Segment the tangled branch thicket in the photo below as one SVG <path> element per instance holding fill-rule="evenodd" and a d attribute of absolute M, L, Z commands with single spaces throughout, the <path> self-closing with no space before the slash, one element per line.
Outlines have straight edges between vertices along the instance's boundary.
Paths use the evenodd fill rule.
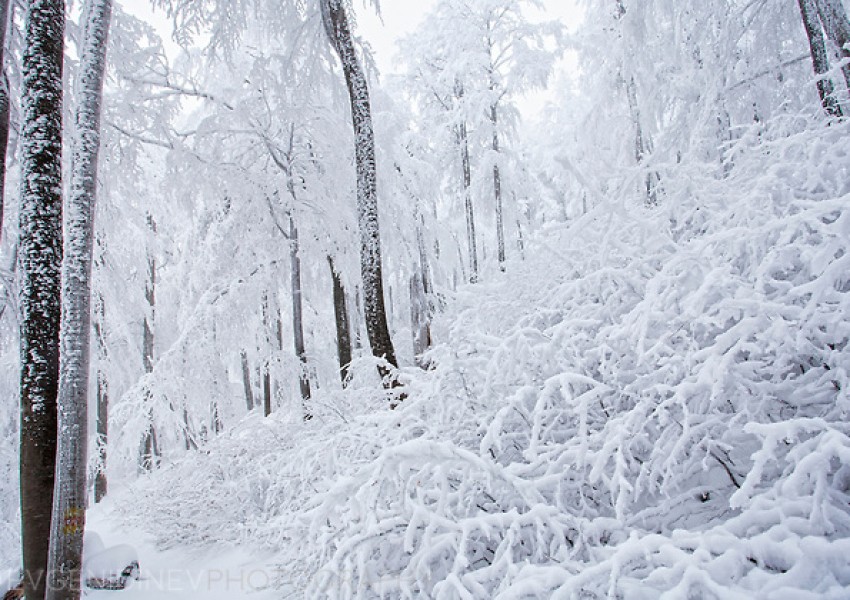
<path fill-rule="evenodd" d="M 685 161 L 663 170 L 663 204 L 650 210 L 628 194 L 613 198 L 576 221 L 547 229 L 503 279 L 459 291 L 434 331 L 440 343 L 430 354 L 433 372 L 406 371 L 408 399 L 398 411 L 385 411 L 385 400 L 367 386 L 319 397 L 323 406 L 312 423 L 286 426 L 252 417 L 201 453 L 137 485 L 142 509 L 134 515 L 173 542 L 252 539 L 278 549 L 296 587 L 311 597 L 560 598 L 842 598 L 850 583 L 850 428 L 848 424 L 850 377 L 850 123 L 781 118 L 741 137 L 727 174 Z"/>

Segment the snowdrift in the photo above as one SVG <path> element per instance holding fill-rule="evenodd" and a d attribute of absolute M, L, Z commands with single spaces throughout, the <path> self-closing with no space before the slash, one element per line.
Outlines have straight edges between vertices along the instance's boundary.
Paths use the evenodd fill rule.
<path fill-rule="evenodd" d="M 822 125 L 789 119 L 745 133 L 729 154 L 733 167 L 720 175 L 716 166 L 684 161 L 661 170 L 663 191 L 660 207 L 644 208 L 631 192 L 608 195 L 580 220 L 547 229 L 529 246 L 527 261 L 511 263 L 507 274 L 458 292 L 436 325 L 432 372 L 405 371 L 409 397 L 398 411 L 387 411 L 387 398 L 368 385 L 319 396 L 317 418 L 307 425 L 253 415 L 205 449 L 135 485 L 125 513 L 170 543 L 252 542 L 279 550 L 286 581 L 308 597 L 405 598 L 846 598 L 850 593 L 850 397 L 850 124 Z"/>

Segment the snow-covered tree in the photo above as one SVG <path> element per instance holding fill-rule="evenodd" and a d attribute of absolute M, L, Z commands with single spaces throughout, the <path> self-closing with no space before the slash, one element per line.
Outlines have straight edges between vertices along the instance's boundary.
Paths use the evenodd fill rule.
<path fill-rule="evenodd" d="M 79 600 L 81 592 L 81 578 L 88 482 L 87 474 L 89 375 L 91 369 L 90 354 L 92 271 L 102 96 L 106 67 L 106 52 L 112 5 L 111 0 L 88 0 L 83 8 L 81 49 L 74 123 L 73 152 L 70 193 L 65 212 L 65 245 L 62 268 L 62 309 L 60 339 L 60 367 L 58 393 L 58 430 L 56 471 L 50 548 L 48 600 Z"/>
<path fill-rule="evenodd" d="M 26 42 L 23 59 L 23 109 L 21 161 L 22 183 L 19 218 L 21 380 L 20 385 L 21 417 L 21 500 L 24 584 L 24 594 L 30 600 L 45 599 L 56 454 L 57 424 L 56 404 L 59 376 L 60 275 L 62 254 L 62 78 L 64 40 L 64 2 L 60 0 L 34 0 L 28 4 L 25 28 Z M 77 514 L 68 514 L 70 526 L 75 526 Z"/>
<path fill-rule="evenodd" d="M 484 2 L 471 2 L 464 0 L 441 0 L 426 18 L 419 30 L 403 42 L 403 56 L 407 64 L 407 80 L 425 118 L 454 138 L 454 144 L 437 137 L 432 143 L 444 145 L 440 155 L 445 156 L 445 149 L 456 148 L 454 155 L 459 161 L 451 172 L 459 173 L 466 225 L 466 243 L 471 281 L 477 278 L 479 260 L 476 217 L 485 201 L 492 210 L 497 264 L 503 269 L 506 258 L 506 198 L 512 198 L 513 172 L 517 156 L 514 132 L 518 117 L 517 102 L 523 93 L 545 86 L 559 51 L 561 28 L 556 22 L 533 22 L 527 12 L 542 5 L 532 0 L 488 0 Z"/>
<path fill-rule="evenodd" d="M 327 35 L 341 62 L 349 93 L 355 140 L 355 157 L 357 173 L 357 201 L 358 225 L 360 232 L 360 255 L 366 326 L 372 351 L 375 357 L 383 359 L 396 368 L 398 364 L 389 331 L 385 306 L 381 242 L 378 211 L 377 180 L 375 157 L 375 146 L 368 81 L 355 47 L 349 18 L 343 0 L 321 0 L 322 17 Z"/>

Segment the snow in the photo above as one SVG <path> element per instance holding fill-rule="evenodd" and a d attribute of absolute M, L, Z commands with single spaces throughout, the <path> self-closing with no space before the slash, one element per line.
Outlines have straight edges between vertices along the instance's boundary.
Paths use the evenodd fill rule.
<path fill-rule="evenodd" d="M 352 133 L 349 104 L 313 3 L 282 11 L 268 24 L 251 21 L 272 3 L 232 2 L 232 20 L 206 13 L 225 4 L 163 0 L 186 40 L 197 34 L 235 62 L 211 65 L 201 51 L 173 66 L 142 50 L 150 30 L 126 23 L 116 29 L 128 62 L 117 67 L 108 118 L 136 135 L 131 143 L 105 140 L 103 241 L 94 279 L 103 304 L 97 368 L 110 390 L 109 496 L 89 513 L 86 566 L 89 576 L 113 576 L 137 560 L 141 569 L 121 598 L 636 598 L 847 598 L 850 593 L 850 218 L 850 123 L 823 114 L 808 62 L 795 59 L 805 41 L 794 3 L 757 6 L 744 1 L 630 3 L 618 19 L 612 6 L 585 4 L 589 20 L 573 35 L 583 66 L 537 132 L 500 131 L 506 225 L 523 231 L 523 251 L 509 250 L 504 274 L 498 268 L 488 96 L 470 80 L 465 104 L 450 112 L 457 77 L 470 74 L 463 51 L 456 58 L 436 100 L 427 84 L 415 94 L 416 60 L 407 79 L 383 86 L 369 76 L 368 54 L 356 41 L 342 49 L 356 111 L 365 112 L 369 84 L 375 119 Z M 347 387 L 341 388 L 334 350 L 329 256 L 347 289 L 354 339 L 361 338 L 359 248 L 376 255 L 379 202 L 384 272 L 366 283 L 386 305 L 405 401 L 390 410 L 400 391 L 383 389 L 368 348 L 355 349 Z M 291 351 L 287 256 L 291 242 L 280 224 L 287 211 L 298 222 L 306 367 Z M 415 368 L 407 309 L 410 277 L 421 271 L 436 294 L 416 300 L 438 313 L 430 328 L 435 344 Z M 6 547 L 17 546 L 16 485 L 0 478 L 0 535 Z M 480 282 L 464 286 L 469 273 L 464 200 L 474 198 Z M 0 468 L 13 480 L 16 413 L 3 411 Z M 162 464 L 152 473 L 139 473 L 139 440 L 155 426 Z M 372 216 L 364 243 L 356 240 L 357 155 L 376 168 L 360 169 L 361 215 Z M 244 398 L 268 372 L 272 411 L 268 417 Z M 473 184 L 464 189 L 456 126 L 466 122 Z M 5 359 L 0 388 L 13 397 L 18 360 Z M 156 263 L 156 315 L 145 301 L 145 273 Z M 303 421 L 298 381 L 310 373 L 309 423 Z M 192 96 L 193 113 L 173 119 L 182 93 Z M 142 166 L 138 147 L 142 138 L 159 144 Z M 14 551 L 3 547 L 2 564 L 15 566 Z M 115 598 L 116 592 L 89 591 L 87 597 Z M 239 34 L 258 43 L 242 49 Z M 145 229 L 146 212 L 159 227 Z"/>
<path fill-rule="evenodd" d="M 88 576 L 102 576 L 119 573 L 133 560 L 139 561 L 140 569 L 139 579 L 130 579 L 127 588 L 121 591 L 87 589 L 84 597 L 90 600 L 190 600 L 194 599 L 229 600 L 236 597 L 254 600 L 279 599 L 286 582 L 280 581 L 280 566 L 273 561 L 271 556 L 253 554 L 244 548 L 229 546 L 219 546 L 213 549 L 182 548 L 163 550 L 157 547 L 148 534 L 123 526 L 113 506 L 107 501 L 89 512 L 87 527 L 90 532 L 97 532 L 99 540 L 87 536 L 86 547 L 85 571 Z M 99 554 L 95 549 L 99 547 L 98 542 L 103 545 Z"/>

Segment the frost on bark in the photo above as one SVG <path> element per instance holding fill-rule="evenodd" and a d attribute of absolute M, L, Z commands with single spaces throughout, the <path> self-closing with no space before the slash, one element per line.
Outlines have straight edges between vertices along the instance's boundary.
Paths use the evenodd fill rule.
<path fill-rule="evenodd" d="M 306 421 L 312 418 L 309 407 L 311 392 L 304 336 L 300 253 L 298 232 L 294 218 L 290 213 L 289 224 L 290 261 L 292 305 L 294 350 L 299 363 L 299 383 L 302 402 L 303 416 Z"/>
<path fill-rule="evenodd" d="M 357 175 L 357 207 L 360 236 L 360 252 L 366 327 L 373 355 L 385 359 L 392 367 L 398 365 L 388 327 L 384 299 L 376 178 L 375 145 L 367 80 L 355 50 L 348 18 L 341 0 L 322 0 L 321 6 L 324 25 L 331 44 L 340 58 L 349 93 L 355 137 L 355 151 Z"/>
<path fill-rule="evenodd" d="M 834 94 L 833 81 L 824 75 L 829 71 L 829 61 L 823 33 L 821 29 L 816 8 L 813 0 L 798 0 L 804 27 L 808 38 L 814 71 L 818 77 L 817 84 L 818 93 L 824 110 L 829 116 L 842 116 L 842 110 Z"/>
<path fill-rule="evenodd" d="M 349 317 L 346 300 L 346 293 L 340 277 L 336 270 L 332 258 L 328 255 L 328 261 L 332 279 L 333 293 L 333 298 L 337 343 L 337 351 L 340 375 L 343 387 L 347 386 L 348 380 L 349 368 L 352 358 L 352 347 Z"/>
<path fill-rule="evenodd" d="M 817 5 L 817 10 L 827 36 L 836 48 L 839 60 L 845 60 L 850 59 L 850 21 L 841 0 L 814 0 Z M 848 91 L 850 91 L 850 64 L 843 64 L 842 69 Z"/>
<path fill-rule="evenodd" d="M 60 275 L 62 256 L 62 182 L 61 178 L 62 116 L 62 83 L 64 20 L 64 2 L 60 0 L 34 0 L 29 2 L 26 18 L 23 60 L 23 99 L 21 163 L 22 179 L 19 219 L 19 262 L 21 370 L 20 391 L 21 413 L 21 437 L 20 446 L 22 541 L 25 597 L 29 600 L 43 600 L 45 595 L 56 455 L 57 415 L 56 403 L 59 373 Z"/>
<path fill-rule="evenodd" d="M 70 193 L 66 216 L 64 260 L 62 275 L 62 316 L 60 350 L 60 372 L 58 398 L 58 446 L 50 550 L 49 572 L 52 580 L 47 593 L 47 600 L 79 600 L 85 520 L 87 481 L 87 407 L 90 364 L 91 288 L 94 218 L 100 138 L 100 122 L 107 42 L 112 7 L 111 0 L 90 0 L 84 7 L 84 27 L 80 61 Z"/>
<path fill-rule="evenodd" d="M 153 249 L 148 247 L 148 278 L 146 284 L 145 295 L 147 310 L 143 324 L 143 365 L 145 373 L 149 374 L 153 371 L 154 363 L 154 328 L 156 309 L 157 264 Z M 153 416 L 150 412 L 147 416 L 148 422 L 148 429 L 145 433 L 142 443 L 141 458 L 141 468 L 146 471 L 151 471 L 158 465 L 160 455 L 156 431 L 153 421 Z M 156 222 L 149 213 L 146 218 L 149 232 L 152 240 L 155 236 L 157 231 Z M 149 389 L 145 394 L 150 394 Z"/>
<path fill-rule="evenodd" d="M 473 203 L 471 192 L 471 165 L 467 127 L 465 120 L 461 117 L 458 127 L 458 143 L 460 147 L 463 191 L 466 222 L 469 269 L 469 283 L 476 283 L 478 279 L 478 261 Z M 459 103 L 462 99 L 464 94 L 464 88 L 461 82 L 455 81 L 455 96 Z"/>
<path fill-rule="evenodd" d="M 93 328 L 97 346 L 98 363 L 96 377 L 96 396 L 97 406 L 95 447 L 97 454 L 94 489 L 95 503 L 99 503 L 107 494 L 108 486 L 106 467 L 107 463 L 109 400 L 109 388 L 105 368 L 108 354 L 105 336 L 105 301 L 102 293 L 96 293 L 94 313 L 95 317 Z M 100 256 L 97 260 L 99 266 L 103 266 L 103 246 L 99 243 Z"/>
<path fill-rule="evenodd" d="M 0 0 L 0 241 L 2 238 L 6 173 L 5 169 L 8 145 L 10 122 L 10 88 L 5 66 L 5 42 L 9 19 L 9 0 Z"/>

